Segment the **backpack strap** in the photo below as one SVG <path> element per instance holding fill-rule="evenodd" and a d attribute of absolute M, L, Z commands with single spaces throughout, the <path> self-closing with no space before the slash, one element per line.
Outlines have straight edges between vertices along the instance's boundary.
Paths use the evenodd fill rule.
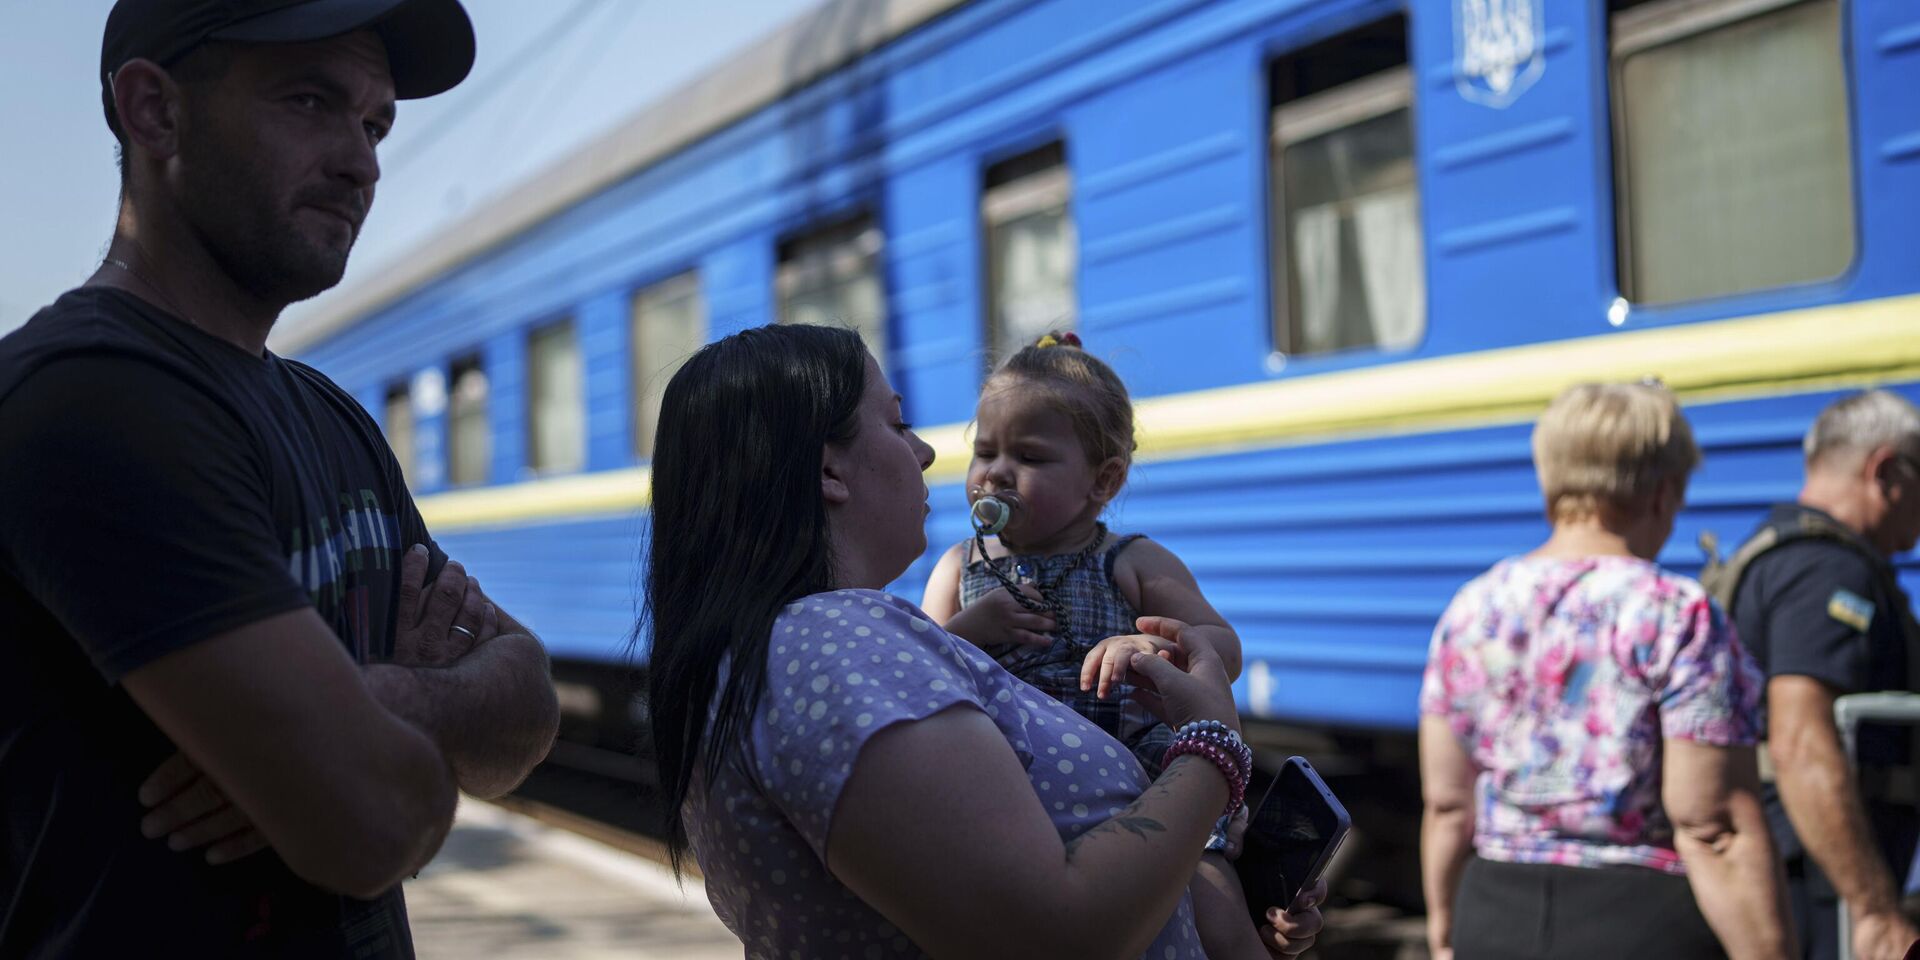
<path fill-rule="evenodd" d="M 1763 527 L 1737 549 L 1733 555 L 1723 561 L 1719 553 L 1717 541 L 1710 531 L 1701 533 L 1699 543 L 1708 557 L 1699 576 L 1699 581 L 1730 617 L 1738 589 L 1752 563 L 1762 555 L 1780 546 L 1783 541 L 1780 528 L 1774 524 Z"/>
<path fill-rule="evenodd" d="M 1748 569 L 1760 557 L 1785 545 L 1809 539 L 1825 540 L 1848 548 L 1869 562 L 1885 585 L 1889 581 L 1898 590 L 1897 577 L 1891 576 L 1891 566 L 1859 534 L 1819 514 L 1803 510 L 1789 523 L 1767 523 L 1723 562 L 1719 555 L 1717 539 L 1710 531 L 1701 533 L 1699 543 L 1708 558 L 1698 578 L 1729 618 L 1733 616 L 1734 605 Z M 1903 591 L 1897 597 L 1904 599 Z"/>

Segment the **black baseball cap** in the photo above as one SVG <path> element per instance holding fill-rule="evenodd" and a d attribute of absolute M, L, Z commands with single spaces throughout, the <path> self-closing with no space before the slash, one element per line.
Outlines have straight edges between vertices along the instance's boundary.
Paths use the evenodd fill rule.
<path fill-rule="evenodd" d="M 113 73 L 130 60 L 147 59 L 168 67 L 203 44 L 215 40 L 248 43 L 295 43 L 319 40 L 369 28 L 380 36 L 385 46 L 398 99 L 414 99 L 432 96 L 452 88 L 466 77 L 475 59 L 475 41 L 471 22 L 459 0 L 118 0 L 108 17 L 102 43 L 101 83 L 110 122 L 113 114 L 110 80 Z"/>

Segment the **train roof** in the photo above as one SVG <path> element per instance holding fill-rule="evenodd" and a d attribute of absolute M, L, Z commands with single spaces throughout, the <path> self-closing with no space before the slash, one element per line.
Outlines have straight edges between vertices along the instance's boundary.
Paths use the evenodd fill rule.
<path fill-rule="evenodd" d="M 312 310 L 278 324 L 270 344 L 277 353 L 293 354 L 347 328 L 439 276 L 479 256 L 637 172 L 742 119 L 959 5 L 967 0 L 826 0 L 736 55 L 637 110 L 624 122 L 400 255 L 376 275 L 324 294 Z"/>

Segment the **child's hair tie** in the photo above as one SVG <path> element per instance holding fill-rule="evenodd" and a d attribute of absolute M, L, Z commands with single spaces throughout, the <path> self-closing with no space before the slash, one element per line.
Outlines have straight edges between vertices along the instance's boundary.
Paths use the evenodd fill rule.
<path fill-rule="evenodd" d="M 1035 344 L 1035 348 L 1044 349 L 1063 345 L 1078 349 L 1082 347 L 1081 341 L 1077 334 L 1070 331 L 1056 335 L 1051 333 L 1042 336 Z"/>

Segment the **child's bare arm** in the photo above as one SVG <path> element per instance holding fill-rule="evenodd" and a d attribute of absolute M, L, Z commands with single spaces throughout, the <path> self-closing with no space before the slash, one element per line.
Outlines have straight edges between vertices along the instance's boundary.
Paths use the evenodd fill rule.
<path fill-rule="evenodd" d="M 963 565 L 964 544 L 955 544 L 944 553 L 931 573 L 920 605 L 922 610 L 936 623 L 945 626 L 959 610 L 959 589 Z"/>
<path fill-rule="evenodd" d="M 1242 886 L 1233 865 L 1220 853 L 1210 852 L 1203 856 L 1190 886 L 1196 926 L 1206 956 L 1215 960 L 1223 958 L 1266 958 L 1269 954 L 1260 941 L 1256 927 L 1251 921 Z"/>
<path fill-rule="evenodd" d="M 1226 667 L 1230 679 L 1238 679 L 1242 665 L 1242 651 L 1239 636 L 1204 596 L 1191 572 L 1177 556 L 1156 542 L 1142 538 L 1120 553 L 1115 565 L 1115 580 L 1142 616 L 1164 617 L 1185 623 L 1188 629 L 1204 631 Z"/>

